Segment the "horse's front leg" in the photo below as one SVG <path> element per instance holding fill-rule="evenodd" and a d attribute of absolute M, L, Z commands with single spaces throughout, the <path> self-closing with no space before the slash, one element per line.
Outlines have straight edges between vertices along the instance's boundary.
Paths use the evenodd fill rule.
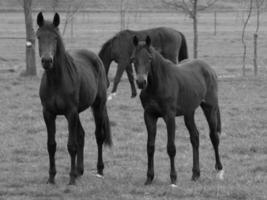
<path fill-rule="evenodd" d="M 110 96 L 109 94 L 108 100 L 111 100 L 113 96 L 117 95 L 116 94 L 117 88 L 122 76 L 125 69 L 128 64 L 127 58 L 126 61 L 122 60 L 124 61 L 119 61 L 118 64 L 116 74 L 114 80 L 113 86 Z"/>
<path fill-rule="evenodd" d="M 147 135 L 148 133 L 147 140 L 147 157 L 148 161 L 147 176 L 147 181 L 146 179 L 145 185 L 147 185 L 151 184 L 154 178 L 154 156 L 155 146 L 156 130 L 156 126 L 157 120 L 158 118 L 149 113 L 145 111 L 144 116 L 144 118 L 147 130 Z"/>
<path fill-rule="evenodd" d="M 77 175 L 79 176 L 83 175 L 84 171 L 84 138 L 85 134 L 84 130 L 80 121 L 80 119 L 78 119 L 78 123 L 77 138 L 77 145 L 78 143 L 77 150 Z"/>
<path fill-rule="evenodd" d="M 68 128 L 69 132 L 67 148 L 71 158 L 71 166 L 70 175 L 70 179 L 69 183 L 70 185 L 75 184 L 75 180 L 77 176 L 76 163 L 76 158 L 78 147 L 78 139 L 77 139 L 79 128 L 79 115 L 76 109 L 72 109 L 66 116 L 66 117 L 68 121 Z"/>
<path fill-rule="evenodd" d="M 169 117 L 164 117 L 164 120 L 166 124 L 167 128 L 167 139 L 168 137 L 167 144 L 167 152 L 169 156 L 170 160 L 170 174 L 171 184 L 176 184 L 177 176 L 176 170 L 175 167 L 175 157 L 176 153 L 175 138 L 175 117 L 173 116 L 171 117 L 167 116 Z"/>
<path fill-rule="evenodd" d="M 133 98 L 137 95 L 136 86 L 135 88 L 134 78 L 132 66 L 131 64 L 128 64 L 126 68 L 126 70 L 128 78 L 131 88 L 132 95 L 130 96 Z"/>
<path fill-rule="evenodd" d="M 48 183 L 50 183 L 54 184 L 55 182 L 56 169 L 55 158 L 56 147 L 57 145 L 55 139 L 55 131 L 56 133 L 55 126 L 55 122 L 56 116 L 44 109 L 43 111 L 43 115 L 47 130 L 47 148 L 49 155 L 49 176 Z"/>

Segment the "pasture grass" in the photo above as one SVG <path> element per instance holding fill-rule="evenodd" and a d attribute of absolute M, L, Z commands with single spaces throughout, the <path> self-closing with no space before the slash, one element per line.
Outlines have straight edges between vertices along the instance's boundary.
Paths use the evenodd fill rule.
<path fill-rule="evenodd" d="M 220 151 L 225 171 L 225 179 L 221 181 L 217 180 L 214 168 L 214 153 L 209 139 L 207 124 L 200 109 L 197 109 L 196 122 L 200 132 L 200 155 L 201 177 L 199 181 L 191 182 L 192 154 L 189 136 L 181 118 L 177 118 L 176 144 L 177 148 L 176 167 L 178 174 L 177 188 L 170 187 L 169 170 L 169 159 L 166 152 L 166 127 L 161 119 L 158 124 L 158 131 L 156 143 L 155 164 L 155 180 L 151 186 L 144 186 L 147 165 L 146 156 L 146 132 L 143 120 L 143 113 L 139 98 L 130 99 L 129 83 L 123 78 L 118 94 L 113 100 L 108 102 L 108 110 L 111 122 L 114 145 L 111 149 L 105 148 L 104 152 L 105 170 L 105 179 L 100 179 L 94 176 L 96 168 L 97 150 L 94 135 L 94 125 L 91 112 L 87 111 L 81 114 L 82 123 L 86 132 L 85 155 L 85 175 L 78 180 L 76 186 L 67 186 L 70 162 L 66 146 L 67 142 L 67 125 L 64 117 L 57 117 L 57 137 L 58 147 L 56 157 L 57 168 L 56 185 L 47 185 L 48 171 L 48 156 L 46 148 L 46 129 L 42 118 L 40 101 L 38 96 L 39 78 L 22 77 L 16 73 L 0 74 L 0 80 L 2 85 L 0 130 L 1 134 L 0 157 L 0 199 L 121 199 L 226 199 L 248 200 L 253 199 L 261 200 L 266 199 L 267 173 L 266 121 L 267 111 L 267 83 L 266 76 L 240 78 L 220 79 L 219 83 L 223 133 L 221 137 Z"/>

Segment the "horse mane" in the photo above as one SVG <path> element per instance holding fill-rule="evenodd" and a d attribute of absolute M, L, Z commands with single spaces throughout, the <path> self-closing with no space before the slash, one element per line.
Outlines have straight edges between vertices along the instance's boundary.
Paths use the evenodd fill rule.
<path fill-rule="evenodd" d="M 171 61 L 165 58 L 152 46 L 151 46 L 147 48 L 147 50 L 152 57 L 152 59 L 150 71 L 148 75 L 148 81 L 153 82 L 153 84 L 155 87 L 159 87 L 160 84 L 164 82 L 164 80 L 168 80 L 168 78 L 171 74 L 169 71 L 170 67 L 174 64 Z"/>

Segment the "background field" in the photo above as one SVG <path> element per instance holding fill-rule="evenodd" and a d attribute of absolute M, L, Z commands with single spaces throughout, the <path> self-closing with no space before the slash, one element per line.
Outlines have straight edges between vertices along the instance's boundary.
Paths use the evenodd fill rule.
<path fill-rule="evenodd" d="M 251 66 L 252 44 L 252 34 L 255 28 L 254 17 L 250 23 L 246 37 L 249 46 L 248 55 L 248 77 L 241 77 L 241 57 L 242 53 L 241 38 L 241 12 L 229 12 L 217 13 L 218 19 L 217 35 L 213 35 L 213 12 L 201 13 L 199 20 L 199 57 L 208 61 L 215 69 L 219 76 L 220 100 L 223 131 L 220 148 L 222 160 L 225 170 L 225 181 L 218 181 L 215 177 L 213 149 L 209 140 L 207 125 L 202 113 L 199 109 L 196 118 L 200 133 L 200 147 L 201 179 L 196 182 L 191 182 L 192 154 L 191 145 L 182 118 L 177 118 L 176 144 L 177 148 L 176 165 L 178 176 L 178 188 L 170 188 L 169 183 L 169 161 L 166 151 L 166 129 L 164 123 L 160 120 L 158 126 L 155 159 L 155 180 L 152 185 L 147 187 L 143 186 L 146 174 L 146 132 L 143 120 L 143 113 L 139 98 L 130 99 L 129 83 L 124 76 L 119 86 L 117 98 L 108 102 L 108 109 L 111 122 L 114 145 L 112 149 L 105 149 L 104 155 L 105 167 L 105 179 L 99 179 L 94 176 L 97 155 L 92 116 L 89 110 L 81 114 L 82 122 L 86 132 L 85 159 L 85 175 L 77 181 L 77 186 L 71 187 L 67 186 L 69 169 L 69 157 L 66 146 L 67 140 L 67 125 L 64 117 L 58 117 L 57 124 L 57 136 L 58 148 L 56 156 L 57 167 L 56 186 L 46 185 L 48 174 L 48 156 L 46 148 L 46 131 L 41 112 L 41 108 L 38 91 L 42 71 L 37 58 L 39 75 L 35 78 L 21 77 L 20 72 L 24 67 L 24 46 L 25 42 L 24 17 L 22 12 L 0 12 L 0 68 L 16 66 L 19 70 L 15 73 L 0 73 L 1 92 L 0 101 L 1 105 L 0 110 L 1 115 L 0 122 L 0 199 L 120 199 L 124 200 L 137 199 L 198 199 L 235 199 L 239 200 L 248 199 L 262 200 L 267 199 L 267 148 L 266 144 L 267 118 L 267 72 L 266 68 L 267 32 L 267 13 L 263 13 L 259 39 L 259 58 L 260 72 L 258 77 L 252 76 Z M 102 44 L 120 29 L 119 13 L 109 12 L 82 12 L 75 16 L 72 29 L 70 24 L 64 36 L 67 49 L 86 48 L 98 52 Z M 128 28 L 137 29 L 159 26 L 170 26 L 185 33 L 188 43 L 190 56 L 192 53 L 192 27 L 190 18 L 180 13 L 146 13 L 133 13 L 127 16 Z M 114 63 L 109 77 L 112 81 L 116 67 Z M 52 18 L 52 13 L 44 13 L 48 18 Z M 62 13 L 62 23 L 64 23 L 64 13 Z"/>

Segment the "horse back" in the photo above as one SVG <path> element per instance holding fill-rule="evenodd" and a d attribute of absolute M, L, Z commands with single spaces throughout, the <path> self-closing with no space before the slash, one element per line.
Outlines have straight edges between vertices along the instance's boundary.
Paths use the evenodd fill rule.
<path fill-rule="evenodd" d="M 193 59 L 195 60 L 187 60 L 178 65 L 179 67 L 180 72 L 178 76 L 179 76 L 181 81 L 183 81 L 182 85 L 186 85 L 188 87 L 192 87 L 201 92 L 201 93 L 203 100 L 207 101 L 211 99 L 216 99 L 217 97 L 218 86 L 216 73 L 205 61 L 197 59 Z"/>
<path fill-rule="evenodd" d="M 167 27 L 159 27 L 157 28 L 144 30 L 139 32 L 140 37 L 145 39 L 146 36 L 149 35 L 152 41 L 152 44 L 155 49 L 164 57 L 170 60 L 174 63 L 177 63 L 178 55 L 180 49 L 182 38 L 180 32 L 174 29 Z"/>

